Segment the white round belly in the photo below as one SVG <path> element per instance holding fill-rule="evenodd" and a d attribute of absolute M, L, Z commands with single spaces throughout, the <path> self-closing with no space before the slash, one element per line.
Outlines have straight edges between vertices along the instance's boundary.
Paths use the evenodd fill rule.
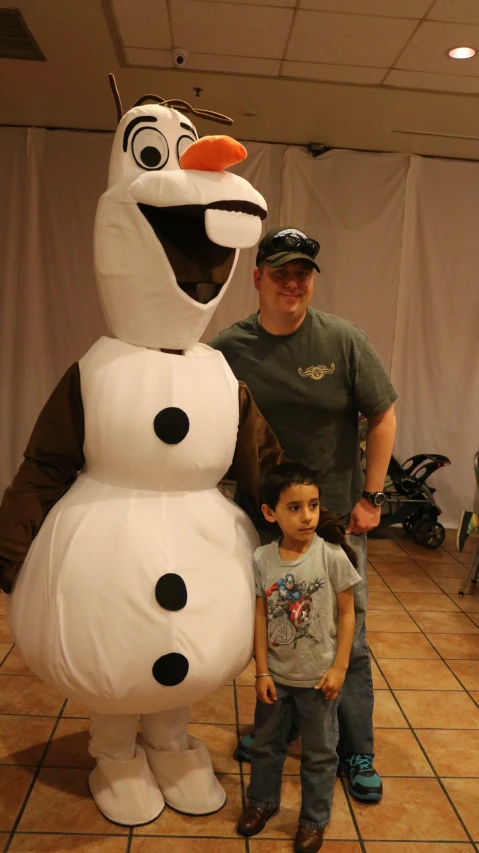
<path fill-rule="evenodd" d="M 251 657 L 254 625 L 254 587 L 251 556 L 258 540 L 249 519 L 216 489 L 192 492 L 158 492 L 128 489 L 102 484 L 83 475 L 50 512 L 30 551 L 9 601 L 8 616 L 15 640 L 29 668 L 65 694 L 99 713 L 148 713 L 188 705 L 211 693 L 243 670 Z"/>

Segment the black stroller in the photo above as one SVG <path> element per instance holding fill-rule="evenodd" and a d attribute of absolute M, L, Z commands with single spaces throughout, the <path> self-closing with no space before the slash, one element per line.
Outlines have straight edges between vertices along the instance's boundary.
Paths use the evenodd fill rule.
<path fill-rule="evenodd" d="M 392 456 L 389 464 L 385 486 L 386 501 L 383 505 L 379 529 L 395 524 L 401 523 L 406 534 L 414 537 L 417 543 L 429 549 L 441 547 L 445 537 L 445 528 L 437 521 L 441 511 L 434 499 L 435 488 L 427 485 L 428 478 L 437 470 L 450 464 L 450 460 L 445 456 L 437 454 L 418 454 L 406 460 L 401 466 L 396 457 Z M 365 458 L 365 436 L 367 429 L 367 422 L 360 422 L 361 457 Z"/>

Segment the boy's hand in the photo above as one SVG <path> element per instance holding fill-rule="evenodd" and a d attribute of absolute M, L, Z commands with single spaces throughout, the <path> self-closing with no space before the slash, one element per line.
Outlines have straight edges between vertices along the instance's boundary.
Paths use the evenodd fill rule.
<path fill-rule="evenodd" d="M 346 674 L 346 670 L 333 665 L 322 677 L 315 687 L 316 691 L 321 689 L 326 699 L 335 700 L 338 696 L 344 682 Z"/>
<path fill-rule="evenodd" d="M 263 676 L 255 680 L 256 695 L 260 701 L 266 704 L 272 704 L 277 700 L 277 696 L 273 679 L 271 676 Z"/>

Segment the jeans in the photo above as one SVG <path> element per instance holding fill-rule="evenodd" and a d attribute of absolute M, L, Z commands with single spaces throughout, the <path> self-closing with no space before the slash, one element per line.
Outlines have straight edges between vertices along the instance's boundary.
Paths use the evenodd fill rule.
<path fill-rule="evenodd" d="M 287 751 L 286 739 L 293 719 L 299 729 L 302 738 L 301 777 L 302 799 L 299 821 L 301 825 L 313 828 L 323 828 L 329 823 L 338 761 L 336 749 L 338 738 L 337 701 L 327 700 L 322 692 L 311 688 L 292 687 L 276 683 L 277 700 L 271 705 L 257 701 L 255 715 L 255 737 L 250 751 L 251 761 L 251 780 L 247 790 L 247 797 L 250 804 L 264 808 L 279 807 L 282 781 L 282 772 Z"/>
<path fill-rule="evenodd" d="M 339 757 L 344 758 L 353 753 L 374 755 L 373 718 L 374 696 L 369 649 L 366 638 L 366 616 L 368 592 L 367 577 L 367 541 L 366 534 L 359 535 L 349 534 L 347 538 L 348 542 L 358 555 L 358 571 L 363 581 L 353 587 L 356 621 L 355 634 L 351 653 L 349 666 L 343 686 L 338 709 L 338 716 L 340 737 L 338 748 Z"/>
<path fill-rule="evenodd" d="M 367 539 L 366 534 L 357 535 L 349 534 L 346 539 L 358 555 L 358 571 L 363 581 L 353 586 L 356 621 L 355 635 L 352 647 L 349 666 L 343 686 L 338 709 L 339 735 L 338 753 L 341 759 L 356 753 L 374 755 L 373 717 L 374 697 L 369 650 L 366 638 L 366 617 L 368 593 L 367 574 Z M 279 536 L 272 524 L 270 530 L 258 529 L 262 545 L 268 543 Z"/>

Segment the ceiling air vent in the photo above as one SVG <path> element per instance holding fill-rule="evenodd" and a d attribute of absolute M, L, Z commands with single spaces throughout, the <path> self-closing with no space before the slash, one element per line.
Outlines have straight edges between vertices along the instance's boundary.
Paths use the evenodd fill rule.
<path fill-rule="evenodd" d="M 41 51 L 29 30 L 20 11 L 16 9 L 0 8 L 0 58 L 41 61 L 45 61 L 45 57 Z"/>

